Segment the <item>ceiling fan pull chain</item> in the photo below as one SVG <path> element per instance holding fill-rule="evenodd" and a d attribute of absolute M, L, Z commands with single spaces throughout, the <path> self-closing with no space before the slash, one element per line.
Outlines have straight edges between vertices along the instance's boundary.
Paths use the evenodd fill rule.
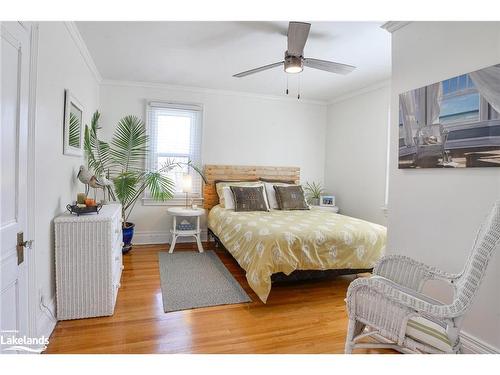
<path fill-rule="evenodd" d="M 300 100 L 301 84 L 301 79 L 299 74 L 298 77 L 298 92 L 297 99 Z"/>
<path fill-rule="evenodd" d="M 289 93 L 289 87 L 288 89 L 289 85 L 289 81 L 288 74 L 286 74 L 286 95 L 290 94 Z"/>

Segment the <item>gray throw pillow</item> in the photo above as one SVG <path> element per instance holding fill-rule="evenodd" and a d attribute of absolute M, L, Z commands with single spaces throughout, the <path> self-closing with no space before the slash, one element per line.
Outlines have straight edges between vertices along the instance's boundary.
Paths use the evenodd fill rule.
<path fill-rule="evenodd" d="M 235 203 L 235 212 L 248 211 L 269 211 L 264 195 L 264 187 L 262 186 L 253 187 L 237 186 L 229 186 L 233 194 Z"/>
<path fill-rule="evenodd" d="M 274 185 L 273 187 L 276 193 L 276 198 L 280 210 L 309 210 L 310 208 L 305 199 L 304 192 L 300 185 L 282 186 Z"/>

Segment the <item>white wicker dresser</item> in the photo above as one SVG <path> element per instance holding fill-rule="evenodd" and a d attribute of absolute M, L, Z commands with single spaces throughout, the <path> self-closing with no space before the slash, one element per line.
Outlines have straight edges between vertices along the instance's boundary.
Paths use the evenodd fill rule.
<path fill-rule="evenodd" d="M 68 213 L 63 214 L 54 219 L 55 231 L 56 287 L 57 303 L 57 320 L 63 320 L 103 316 L 108 316 L 113 314 L 123 268 L 122 259 L 121 204 L 110 204 L 102 207 L 98 214 L 76 216 Z"/>

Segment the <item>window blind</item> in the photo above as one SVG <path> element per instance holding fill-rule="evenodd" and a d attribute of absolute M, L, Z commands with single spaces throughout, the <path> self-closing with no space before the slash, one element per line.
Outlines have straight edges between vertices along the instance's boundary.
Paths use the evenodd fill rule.
<path fill-rule="evenodd" d="M 201 166 L 202 107 L 200 105 L 169 103 L 150 101 L 147 105 L 148 128 L 151 140 L 149 158 L 149 164 L 151 169 L 160 169 L 169 160 L 185 163 L 190 161 L 197 166 Z M 193 186 L 189 197 L 196 198 L 201 198 L 202 184 L 201 177 L 191 168 L 184 166 L 180 168 L 175 168 L 166 174 L 175 182 L 175 193 L 177 197 L 182 197 L 182 174 L 188 173 L 192 176 Z"/>

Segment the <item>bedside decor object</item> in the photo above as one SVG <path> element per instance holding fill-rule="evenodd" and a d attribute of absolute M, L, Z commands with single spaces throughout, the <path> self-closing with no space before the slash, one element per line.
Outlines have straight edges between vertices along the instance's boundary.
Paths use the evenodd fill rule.
<path fill-rule="evenodd" d="M 105 188 L 112 185 L 112 182 L 107 179 L 103 177 L 102 178 L 98 178 L 93 174 L 83 165 L 81 165 L 78 172 L 77 177 L 81 183 L 82 182 L 86 187 L 86 191 L 85 194 L 88 194 L 90 186 L 95 189 L 102 188 L 103 190 L 103 195 L 105 198 Z"/>
<path fill-rule="evenodd" d="M 63 154 L 73 156 L 83 156 L 82 139 L 82 135 L 83 107 L 77 99 L 72 94 L 69 90 L 65 90 L 64 109 L 64 115 L 63 138 L 64 142 L 63 147 Z"/>
<path fill-rule="evenodd" d="M 331 207 L 335 206 L 335 196 L 329 195 L 324 195 L 320 196 L 320 206 L 331 206 Z"/>
<path fill-rule="evenodd" d="M 189 230 L 193 230 L 195 229 L 195 225 L 187 220 L 183 219 L 181 223 L 177 224 L 176 229 L 182 231 Z"/>
<path fill-rule="evenodd" d="M 182 190 L 186 195 L 186 201 L 185 208 L 188 208 L 188 194 L 192 192 L 192 176 L 189 174 L 184 174 L 182 180 Z"/>
<path fill-rule="evenodd" d="M 77 204 L 84 204 L 87 197 L 85 193 L 78 193 L 77 196 Z"/>
<path fill-rule="evenodd" d="M 69 203 L 66 207 L 69 212 L 78 216 L 82 214 L 89 214 L 94 213 L 98 214 L 102 207 L 102 204 L 86 205 L 79 204 L 69 205 Z"/>
<path fill-rule="evenodd" d="M 96 202 L 95 199 L 90 198 L 86 198 L 84 202 L 85 205 L 89 207 L 94 206 L 96 206 Z"/>
<path fill-rule="evenodd" d="M 304 188 L 306 195 L 307 202 L 312 205 L 319 205 L 321 196 L 324 192 L 324 188 L 322 187 L 321 183 L 312 182 L 312 183 L 307 182 Z"/>
<path fill-rule="evenodd" d="M 204 251 L 201 242 L 200 217 L 204 215 L 205 212 L 204 209 L 197 209 L 178 207 L 172 207 L 167 210 L 168 214 L 172 216 L 173 220 L 172 239 L 170 246 L 169 253 L 173 253 L 178 237 L 195 237 L 197 244 L 198 250 L 201 254 Z M 182 229 L 185 228 L 189 228 L 187 225 L 183 226 L 184 219 L 178 227 L 177 222 L 177 217 L 185 218 L 190 217 L 196 217 L 196 226 L 191 229 Z"/>
<path fill-rule="evenodd" d="M 107 179 L 113 182 L 113 186 L 106 186 L 105 189 L 112 200 L 120 202 L 122 207 L 124 253 L 131 250 L 135 224 L 127 221 L 137 202 L 147 190 L 153 199 L 160 201 L 165 201 L 174 197 L 175 184 L 167 174 L 174 168 L 185 168 L 194 170 L 205 180 L 202 173 L 191 161 L 185 162 L 177 162 L 173 159 L 168 159 L 157 169 L 149 169 L 145 167 L 150 140 L 142 120 L 135 116 L 125 116 L 118 123 L 110 143 L 100 140 L 98 134 L 100 114 L 96 111 L 92 118 L 91 125 L 85 127 L 84 147 L 89 169 L 93 170 L 98 181 L 106 175 Z"/>
<path fill-rule="evenodd" d="M 120 204 L 109 204 L 102 207 L 99 215 L 88 215 L 76 216 L 66 213 L 54 218 L 55 236 L 55 255 L 57 316 L 58 320 L 75 319 L 113 315 L 123 267 L 122 259 L 121 208 Z"/>

